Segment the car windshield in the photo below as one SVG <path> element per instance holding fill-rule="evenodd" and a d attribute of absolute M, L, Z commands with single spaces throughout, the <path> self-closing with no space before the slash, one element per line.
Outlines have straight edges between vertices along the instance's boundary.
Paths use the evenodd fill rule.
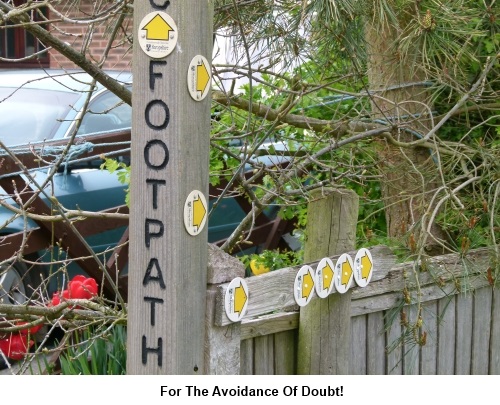
<path fill-rule="evenodd" d="M 67 92 L 33 89 L 0 88 L 0 139 L 5 145 L 9 146 L 29 143 L 48 139 L 52 139 L 61 123 L 66 117 L 72 106 L 77 100 L 80 95 Z"/>

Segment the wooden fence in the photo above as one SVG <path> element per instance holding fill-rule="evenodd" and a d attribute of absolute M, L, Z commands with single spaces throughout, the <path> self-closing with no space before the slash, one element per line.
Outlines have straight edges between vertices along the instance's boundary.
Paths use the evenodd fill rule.
<path fill-rule="evenodd" d="M 247 313 L 240 322 L 232 323 L 225 314 L 224 295 L 229 281 L 235 277 L 242 277 L 244 270 L 240 263 L 213 248 L 210 254 L 207 323 L 207 339 L 205 357 L 206 373 L 213 374 L 488 374 L 500 374 L 500 292 L 490 285 L 492 249 L 482 248 L 460 255 L 453 254 L 396 264 L 396 258 L 386 246 L 371 247 L 374 266 L 373 278 L 366 288 L 354 287 L 343 298 L 348 297 L 348 304 L 339 301 L 339 292 L 325 299 L 314 297 L 306 307 L 299 308 L 295 302 L 293 291 L 295 277 L 300 267 L 286 268 L 246 279 L 249 291 Z M 320 308 L 311 320 L 305 310 L 310 305 Z M 327 334 L 320 331 L 324 324 L 328 325 Z M 340 255 L 327 255 L 335 262 Z M 309 263 L 315 270 L 319 260 Z M 338 353 L 334 355 L 331 346 L 337 346 Z M 326 305 L 332 296 L 338 297 Z"/>
<path fill-rule="evenodd" d="M 364 288 L 354 287 L 352 292 L 350 313 L 345 314 L 350 323 L 347 373 L 355 374 L 500 374 L 500 292 L 489 284 L 485 273 L 489 265 L 490 251 L 485 248 L 472 251 L 462 258 L 454 254 L 427 259 L 425 272 L 418 263 L 395 264 L 394 258 L 387 247 L 376 247 L 371 250 L 375 267 L 372 281 Z M 300 312 L 293 295 L 293 284 L 299 266 L 279 270 L 246 279 L 249 290 L 248 311 L 240 323 L 231 323 L 225 314 L 223 299 L 227 283 L 209 286 L 210 318 L 207 323 L 208 335 L 219 339 L 208 340 L 206 363 L 210 373 L 223 374 L 297 374 L 299 355 L 298 351 Z M 411 290 L 411 303 L 405 303 L 404 289 Z M 408 321 L 408 328 L 401 324 L 402 312 Z M 415 289 L 417 278 L 421 289 Z M 422 319 L 419 327 L 418 312 Z M 334 262 L 339 256 L 331 256 Z M 321 299 L 315 296 L 312 301 Z"/>

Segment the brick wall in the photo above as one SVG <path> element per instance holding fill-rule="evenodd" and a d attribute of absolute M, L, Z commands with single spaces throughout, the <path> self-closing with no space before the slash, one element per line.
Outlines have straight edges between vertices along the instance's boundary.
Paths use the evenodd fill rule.
<path fill-rule="evenodd" d="M 110 37 L 110 33 L 114 28 L 118 17 L 114 16 L 104 21 L 98 21 L 116 2 L 108 0 L 95 1 L 89 0 L 79 0 L 81 1 L 62 2 L 59 11 L 65 16 L 73 20 L 83 21 L 91 19 L 95 21 L 92 35 L 89 35 L 89 24 L 66 21 L 59 21 L 52 24 L 51 32 L 61 40 L 69 44 L 77 51 L 85 51 L 86 57 L 97 63 L 101 61 L 103 53 L 108 44 Z M 128 36 L 132 36 L 132 19 L 130 14 L 124 21 L 102 68 L 117 70 L 131 70 L 132 51 Z M 57 52 L 51 50 L 50 57 L 50 66 L 56 68 L 76 68 L 73 63 Z M 51 14 L 50 19 L 56 19 L 57 15 Z"/>

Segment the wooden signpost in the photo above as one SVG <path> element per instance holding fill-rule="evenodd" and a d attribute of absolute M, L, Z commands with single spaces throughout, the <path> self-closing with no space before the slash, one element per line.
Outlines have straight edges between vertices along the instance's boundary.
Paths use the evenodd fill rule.
<path fill-rule="evenodd" d="M 204 369 L 204 331 L 208 245 L 207 239 L 209 143 L 210 121 L 210 96 L 211 67 L 213 16 L 212 2 L 193 0 L 136 0 L 134 4 L 133 108 L 130 234 L 127 363 L 127 374 L 200 374 Z"/>

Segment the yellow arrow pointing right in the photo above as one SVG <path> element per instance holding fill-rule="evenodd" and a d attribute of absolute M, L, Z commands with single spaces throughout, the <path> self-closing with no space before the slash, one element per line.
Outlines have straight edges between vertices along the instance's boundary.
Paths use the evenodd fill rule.
<path fill-rule="evenodd" d="M 199 197 L 193 200 L 193 226 L 201 226 L 206 214 L 206 209 L 201 199 Z"/>
<path fill-rule="evenodd" d="M 197 80 L 196 87 L 197 91 L 204 92 L 210 80 L 210 74 L 202 59 L 197 66 Z"/>
<path fill-rule="evenodd" d="M 302 285 L 302 298 L 308 299 L 314 287 L 314 282 L 312 277 L 309 271 L 303 276 Z"/>
<path fill-rule="evenodd" d="M 240 286 L 239 286 L 235 288 L 234 303 L 234 311 L 238 313 L 241 313 L 245 305 L 247 300 L 247 296 L 244 288 L 242 284 L 240 282 Z"/>
<path fill-rule="evenodd" d="M 361 259 L 361 266 L 362 266 L 361 270 L 361 274 L 363 279 L 367 279 L 369 277 L 371 270 L 372 272 L 372 267 L 373 265 L 368 255 L 365 252 L 365 254 Z"/>
<path fill-rule="evenodd" d="M 330 287 L 334 279 L 334 272 L 332 268 L 330 267 L 328 263 L 327 263 L 325 267 L 322 269 L 323 285 L 323 289 L 327 291 Z"/>
<path fill-rule="evenodd" d="M 341 283 L 342 285 L 346 286 L 351 278 L 353 271 L 353 270 L 350 264 L 349 260 L 346 259 L 342 264 Z"/>

